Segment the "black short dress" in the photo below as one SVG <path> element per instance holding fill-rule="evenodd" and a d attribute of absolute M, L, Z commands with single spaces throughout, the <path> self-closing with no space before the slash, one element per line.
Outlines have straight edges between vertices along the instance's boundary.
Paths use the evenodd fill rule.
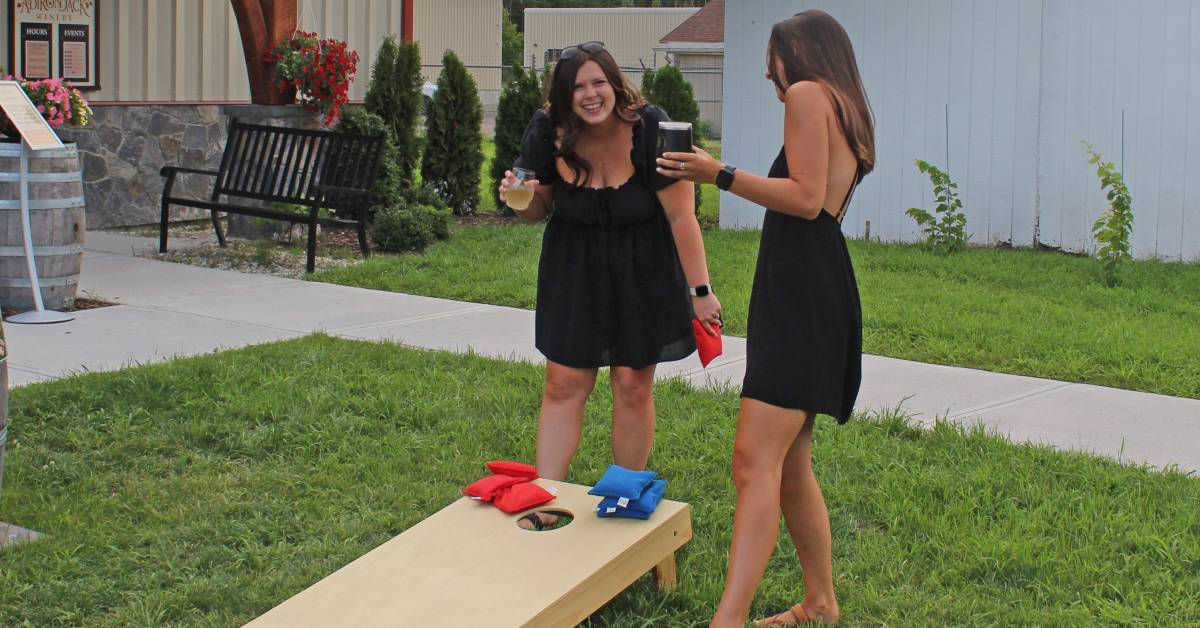
<path fill-rule="evenodd" d="M 858 289 L 848 250 L 838 219 L 825 210 L 811 220 L 767 209 L 763 222 L 760 249 L 750 302 L 747 335 L 747 368 L 741 396 L 781 407 L 831 415 L 843 424 L 849 419 L 861 384 L 862 317 Z M 786 154 L 782 149 L 767 175 L 772 178 L 788 177 Z"/>
<path fill-rule="evenodd" d="M 540 183 L 554 185 L 553 208 L 544 232 L 539 268 L 535 330 L 535 345 L 548 360 L 577 369 L 616 366 L 640 368 L 661 362 L 683 359 L 695 350 L 691 327 L 691 304 L 670 226 L 656 192 L 677 181 L 654 172 L 653 155 L 646 152 L 647 142 L 656 136 L 658 122 L 668 118 L 661 110 L 647 106 L 633 129 L 633 176 L 621 186 L 598 188 L 579 187 L 561 178 L 555 165 L 556 130 L 544 110 L 536 113 L 525 132 L 517 165 L 534 171 Z"/>

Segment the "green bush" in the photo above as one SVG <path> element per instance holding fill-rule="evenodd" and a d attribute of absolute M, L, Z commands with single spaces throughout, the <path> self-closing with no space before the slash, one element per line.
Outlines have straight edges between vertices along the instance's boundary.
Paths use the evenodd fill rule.
<path fill-rule="evenodd" d="M 657 70 L 649 70 L 644 73 L 642 83 L 642 92 L 647 101 L 665 110 L 672 120 L 692 123 L 697 140 L 702 139 L 699 133 L 701 129 L 699 115 L 699 108 L 695 100 L 693 88 L 687 81 L 680 70 L 673 66 L 666 66 Z"/>
<path fill-rule="evenodd" d="M 542 106 L 543 100 L 536 70 L 525 71 L 519 64 L 512 67 L 512 78 L 504 87 L 498 103 L 494 134 L 495 153 L 490 170 L 492 184 L 491 188 L 498 210 L 505 214 L 513 214 L 511 210 L 499 200 L 498 187 L 506 170 L 510 169 L 520 152 L 522 136 L 533 115 Z"/>
<path fill-rule="evenodd" d="M 1106 197 L 1109 203 L 1109 207 L 1092 226 L 1092 233 L 1099 246 L 1095 254 L 1100 262 L 1104 282 L 1109 288 L 1118 284 L 1118 272 L 1122 263 L 1131 259 L 1130 238 L 1134 220 L 1131 206 L 1132 202 L 1131 195 L 1123 179 L 1123 175 L 1112 162 L 1104 162 L 1100 154 L 1094 151 L 1090 143 L 1084 141 L 1090 163 L 1097 166 L 1097 175 L 1100 180 L 1102 190 L 1107 190 Z"/>
<path fill-rule="evenodd" d="M 381 208 L 377 213 L 372 228 L 372 239 L 376 248 L 382 251 L 396 253 L 412 251 L 420 251 L 436 241 L 448 238 L 451 213 L 445 206 L 399 202 Z"/>
<path fill-rule="evenodd" d="M 422 179 L 435 189 L 455 213 L 464 215 L 473 213 L 479 201 L 480 173 L 483 161 L 481 128 L 482 110 L 475 82 L 454 52 L 448 50 L 443 57 L 443 69 L 438 78 L 438 89 L 426 118 L 425 153 L 421 169 Z"/>
<path fill-rule="evenodd" d="M 401 151 L 387 136 L 378 177 L 371 195 L 372 212 L 383 206 L 388 205 L 404 195 L 408 186 L 405 180 L 401 166 Z M 383 134 L 389 136 L 389 126 L 380 116 L 358 107 L 345 109 L 334 130 L 341 132 L 368 135 Z"/>
<path fill-rule="evenodd" d="M 387 125 L 391 142 L 397 147 L 396 162 L 398 181 L 403 190 L 412 186 L 421 150 L 417 129 L 417 125 L 423 107 L 421 90 L 422 82 L 419 46 L 415 42 L 399 44 L 395 37 L 387 37 L 381 45 L 373 68 L 370 84 L 364 100 L 365 109 L 379 116 Z"/>
<path fill-rule="evenodd" d="M 936 203 L 935 212 L 939 218 L 920 208 L 909 208 L 905 213 L 915 220 L 926 236 L 928 246 L 934 250 L 946 254 L 956 252 L 965 248 L 969 238 L 965 231 L 966 219 L 962 211 L 963 202 L 958 198 L 957 185 L 950 179 L 949 175 L 930 163 L 917 159 L 915 163 L 920 171 L 928 175 L 932 184 Z"/>

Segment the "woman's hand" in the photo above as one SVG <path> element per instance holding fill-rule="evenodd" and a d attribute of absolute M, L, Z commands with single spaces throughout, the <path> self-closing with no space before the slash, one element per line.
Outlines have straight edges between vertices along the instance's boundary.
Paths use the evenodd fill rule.
<path fill-rule="evenodd" d="M 720 328 L 722 324 L 721 317 L 721 304 L 714 293 L 710 292 L 705 297 L 692 297 L 693 308 L 696 319 L 701 322 L 701 326 L 710 336 L 719 336 L 721 332 Z"/>
<path fill-rule="evenodd" d="M 501 202 L 507 202 L 507 195 L 509 190 L 516 185 L 517 180 L 514 174 L 511 170 L 506 170 L 505 175 L 499 186 L 499 198 Z M 527 187 L 531 187 L 535 189 L 539 184 L 536 179 L 528 179 L 523 183 Z M 523 210 L 513 210 L 518 212 Z"/>
<path fill-rule="evenodd" d="M 693 146 L 694 153 L 668 152 L 656 160 L 658 165 L 656 169 L 658 173 L 671 178 L 686 180 L 704 184 L 715 184 L 717 173 L 725 166 L 700 147 Z"/>

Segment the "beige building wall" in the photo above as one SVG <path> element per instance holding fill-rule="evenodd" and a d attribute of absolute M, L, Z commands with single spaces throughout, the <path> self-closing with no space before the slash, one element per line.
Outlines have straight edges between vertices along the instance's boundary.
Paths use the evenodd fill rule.
<path fill-rule="evenodd" d="M 496 103 L 502 86 L 501 72 L 502 30 L 501 24 L 503 5 L 502 0 L 416 0 L 414 8 L 414 39 L 420 43 L 424 76 L 429 82 L 436 82 L 441 69 L 442 57 L 447 49 L 453 49 L 473 76 L 480 91 L 481 100 L 487 105 Z"/>
<path fill-rule="evenodd" d="M 622 68 L 656 67 L 654 48 L 661 46 L 659 40 L 697 11 L 697 8 L 553 8 L 549 9 L 529 9 L 525 10 L 524 61 L 527 67 L 533 57 L 537 68 L 544 67 L 544 53 L 546 49 L 561 48 L 587 41 L 602 41 Z M 657 59 L 657 65 L 666 64 L 661 51 Z M 630 75 L 640 83 L 640 72 Z"/>
<path fill-rule="evenodd" d="M 95 102 L 248 102 L 249 90 L 239 31 L 230 0 L 107 0 L 99 4 L 100 12 L 97 18 L 100 89 L 86 94 Z M 500 22 L 501 0 L 416 0 L 414 8 L 414 33 L 429 63 L 440 65 L 442 50 L 453 46 L 467 64 L 500 65 Z M 386 35 L 401 36 L 402 0 L 300 0 L 299 5 L 299 28 L 347 41 L 360 57 L 357 74 L 351 89 L 351 99 L 360 100 L 365 93 L 375 53 Z M 499 70 L 475 74 L 481 89 L 500 91 L 500 74 Z M 9 44 L 8 11 L 0 11 L 0 43 L 6 51 Z"/>

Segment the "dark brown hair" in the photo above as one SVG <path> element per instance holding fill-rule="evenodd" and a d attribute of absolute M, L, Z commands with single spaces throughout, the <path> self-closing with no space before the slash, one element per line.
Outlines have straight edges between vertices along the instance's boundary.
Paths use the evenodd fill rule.
<path fill-rule="evenodd" d="M 615 94 L 614 112 L 629 123 L 639 119 L 639 110 L 646 104 L 640 93 L 621 71 L 611 54 L 606 49 L 591 54 L 580 47 L 577 54 L 568 60 L 558 62 L 555 66 L 548 87 L 545 109 L 552 123 L 559 133 L 560 144 L 555 154 L 563 159 L 566 164 L 574 173 L 574 185 L 586 185 L 590 180 L 592 173 L 591 164 L 574 152 L 586 123 L 573 111 L 572 106 L 576 75 L 585 62 L 594 61 L 599 65 Z"/>
<path fill-rule="evenodd" d="M 831 95 L 839 124 L 858 163 L 860 178 L 871 171 L 875 164 L 874 120 L 872 111 L 861 80 L 850 38 L 842 26 L 829 14 L 820 10 L 808 10 L 773 25 L 768 45 L 769 72 L 782 93 L 791 85 L 800 81 L 814 81 L 824 86 Z M 782 60 L 785 77 L 776 76 L 775 59 Z"/>

